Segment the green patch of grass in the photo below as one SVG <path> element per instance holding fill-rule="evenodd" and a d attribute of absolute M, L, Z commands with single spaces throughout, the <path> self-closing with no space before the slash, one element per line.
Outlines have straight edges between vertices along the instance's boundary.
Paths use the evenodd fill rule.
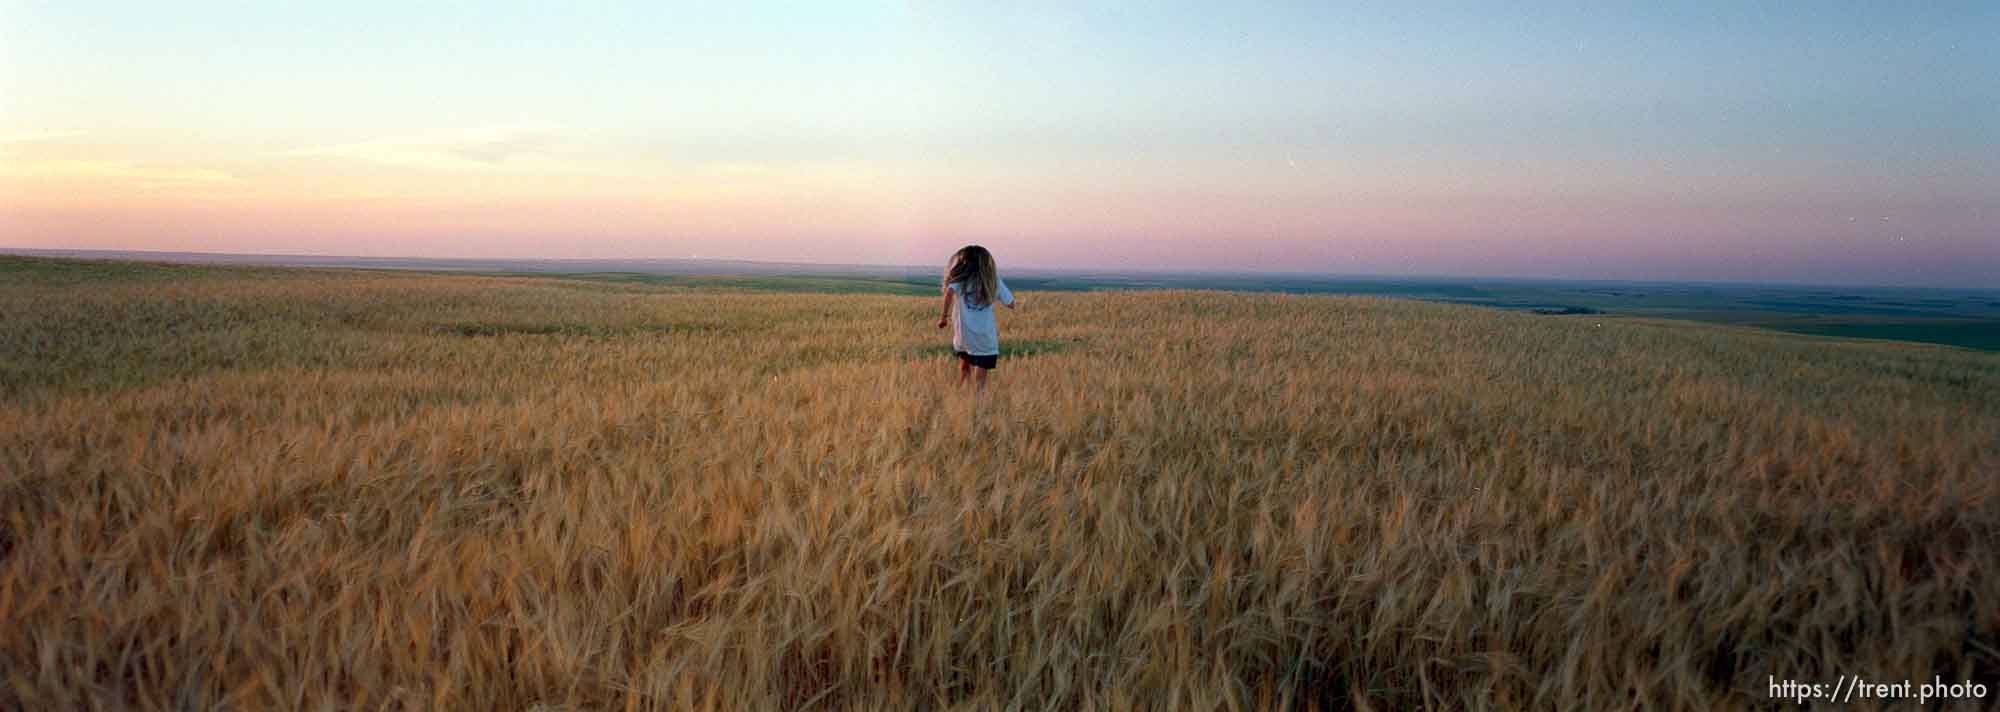
<path fill-rule="evenodd" d="M 12 284 L 43 286 L 65 286 L 86 283 L 93 283 L 193 278 L 203 276 L 214 271 L 194 266 L 139 262 L 28 257 L 0 255 L 0 279 Z"/>
<path fill-rule="evenodd" d="M 91 285 L 210 280 L 268 279 L 272 278 L 295 279 L 309 275 L 325 277 L 343 274 L 341 270 L 320 270 L 250 266 L 203 265 L 102 259 L 82 259 L 30 256 L 0 255 L 0 283 L 18 286 L 61 287 Z"/>
<path fill-rule="evenodd" d="M 2000 351 L 2000 321 L 1814 321 L 1810 322 L 1782 322 L 1755 324 L 1763 328 L 1793 333 L 1843 338 L 1886 340 L 1933 343 L 1987 351 Z"/>

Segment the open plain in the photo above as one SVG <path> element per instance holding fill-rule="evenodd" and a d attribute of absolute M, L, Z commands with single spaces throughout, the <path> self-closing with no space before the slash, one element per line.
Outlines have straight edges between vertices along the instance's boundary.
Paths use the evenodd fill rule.
<path fill-rule="evenodd" d="M 1002 315 L 1003 360 L 983 398 L 956 389 L 933 298 L 593 280 L 0 258 L 0 708 L 1157 709 L 1716 709 L 1771 705 L 1767 679 L 2000 679 L 2000 353 L 1922 344 L 1846 341 L 1725 326 L 1619 317 L 1542 315 L 1392 299 L 1198 291 L 1023 292 L 1023 310 Z"/>

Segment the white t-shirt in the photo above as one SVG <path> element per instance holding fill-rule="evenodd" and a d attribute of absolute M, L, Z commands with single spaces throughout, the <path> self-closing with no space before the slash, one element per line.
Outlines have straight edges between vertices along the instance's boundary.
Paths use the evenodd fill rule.
<path fill-rule="evenodd" d="M 952 319 L 954 350 L 978 356 L 999 354 L 997 324 L 994 312 L 995 303 L 1010 305 L 1014 302 L 1014 297 L 1004 281 L 996 277 L 997 289 L 997 298 L 983 305 L 967 305 L 963 283 L 951 283 L 946 286 L 954 294 Z"/>

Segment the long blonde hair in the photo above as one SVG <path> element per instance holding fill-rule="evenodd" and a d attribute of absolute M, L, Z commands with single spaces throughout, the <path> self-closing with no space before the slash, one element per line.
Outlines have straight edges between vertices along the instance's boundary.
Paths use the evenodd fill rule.
<path fill-rule="evenodd" d="M 969 245 L 955 252 L 948 264 L 944 280 L 945 284 L 962 283 L 963 296 L 969 306 L 979 307 L 987 305 L 994 299 L 998 289 L 997 266 L 989 251 L 978 245 Z"/>

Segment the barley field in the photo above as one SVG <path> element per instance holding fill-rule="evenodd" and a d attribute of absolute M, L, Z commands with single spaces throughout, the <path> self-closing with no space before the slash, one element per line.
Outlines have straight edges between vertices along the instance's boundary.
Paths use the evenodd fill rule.
<path fill-rule="evenodd" d="M 0 258 L 0 709 L 1735 709 L 1773 706 L 1767 679 L 1970 680 L 2000 686 L 2000 355 L 1926 345 L 1849 342 L 1688 323 L 1531 315 L 1397 300 L 1176 291 L 1022 295 L 1023 309 L 1001 315 L 1007 353 L 982 397 L 959 389 L 933 298 L 383 272 L 164 266 Z"/>

